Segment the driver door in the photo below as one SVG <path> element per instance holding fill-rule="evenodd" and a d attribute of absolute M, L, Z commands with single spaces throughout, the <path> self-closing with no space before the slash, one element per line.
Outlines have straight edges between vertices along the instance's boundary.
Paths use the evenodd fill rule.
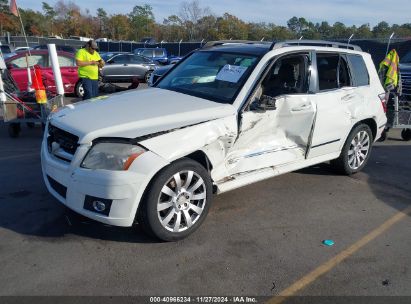
<path fill-rule="evenodd" d="M 238 138 L 226 156 L 226 166 L 230 175 L 246 173 L 265 168 L 284 165 L 304 160 L 309 144 L 316 112 L 316 107 L 311 101 L 311 96 L 308 92 L 309 80 L 309 54 L 295 54 L 277 59 L 255 92 L 249 105 L 241 115 L 241 122 Z"/>

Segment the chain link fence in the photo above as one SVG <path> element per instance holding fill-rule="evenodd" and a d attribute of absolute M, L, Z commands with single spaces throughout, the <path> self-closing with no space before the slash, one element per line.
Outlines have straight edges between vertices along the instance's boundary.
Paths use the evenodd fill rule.
<path fill-rule="evenodd" d="M 108 42 L 98 42 L 100 52 L 132 52 L 137 48 L 165 48 L 170 56 L 183 56 L 194 50 L 203 46 L 206 42 L 171 42 L 151 44 L 128 41 L 112 41 Z M 52 43 L 59 45 L 70 46 L 77 49 L 82 47 L 86 42 L 72 39 L 61 39 L 38 37 L 7 36 L 5 37 L 0 37 L 1 44 L 9 44 L 15 47 L 25 46 L 29 45 L 30 47 Z M 382 61 L 385 56 L 387 49 L 388 39 L 379 39 L 354 39 L 350 42 L 359 46 L 363 49 L 362 50 L 371 54 L 374 62 L 378 66 L 379 62 Z M 409 39 L 392 39 L 390 45 L 390 49 L 396 48 L 400 58 L 410 51 L 411 51 L 411 38 Z M 347 39 L 329 39 L 332 41 L 347 43 Z"/>

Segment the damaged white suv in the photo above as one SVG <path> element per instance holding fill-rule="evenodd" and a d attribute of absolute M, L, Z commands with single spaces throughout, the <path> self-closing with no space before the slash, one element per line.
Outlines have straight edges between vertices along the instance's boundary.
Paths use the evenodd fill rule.
<path fill-rule="evenodd" d="M 329 161 L 344 174 L 356 173 L 364 167 L 369 157 L 372 145 L 380 136 L 386 123 L 386 117 L 379 97 L 384 91 L 380 83 L 370 55 L 353 46 L 318 41 L 310 42 L 299 41 L 276 44 L 252 43 L 223 43 L 201 49 L 188 56 L 169 71 L 150 89 L 124 92 L 66 107 L 51 116 L 48 122 L 42 145 L 42 167 L 44 179 L 49 191 L 66 206 L 87 217 L 111 225 L 130 226 L 137 222 L 149 233 L 163 240 L 177 240 L 185 237 L 197 229 L 205 219 L 211 204 L 213 193 L 220 193 L 318 163 Z"/>

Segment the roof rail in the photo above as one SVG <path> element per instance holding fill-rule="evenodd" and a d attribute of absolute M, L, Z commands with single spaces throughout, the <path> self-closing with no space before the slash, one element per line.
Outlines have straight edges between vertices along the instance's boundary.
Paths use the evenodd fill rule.
<path fill-rule="evenodd" d="M 260 41 L 242 40 L 219 40 L 217 41 L 210 41 L 203 45 L 202 48 L 207 48 L 215 46 L 225 45 L 234 44 L 262 44 L 267 45 L 272 43 L 270 42 L 264 41 Z"/>
<path fill-rule="evenodd" d="M 362 50 L 359 46 L 345 43 L 334 42 L 330 41 L 316 40 L 286 40 L 288 41 L 274 42 L 272 43 L 270 48 L 271 50 L 280 48 L 284 47 L 295 46 L 320 46 L 327 47 L 342 48 L 354 50 L 358 51 L 362 51 Z"/>

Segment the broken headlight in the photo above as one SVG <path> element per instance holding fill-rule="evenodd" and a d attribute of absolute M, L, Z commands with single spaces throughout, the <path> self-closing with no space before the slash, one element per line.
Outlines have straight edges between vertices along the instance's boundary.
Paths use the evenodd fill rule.
<path fill-rule="evenodd" d="M 143 147 L 127 143 L 110 143 L 104 142 L 102 143 L 98 143 L 92 147 L 90 151 L 88 152 L 81 165 L 81 167 L 89 169 L 100 169 L 120 171 L 124 170 L 128 170 L 131 165 L 136 158 L 142 154 L 147 151 Z"/>

